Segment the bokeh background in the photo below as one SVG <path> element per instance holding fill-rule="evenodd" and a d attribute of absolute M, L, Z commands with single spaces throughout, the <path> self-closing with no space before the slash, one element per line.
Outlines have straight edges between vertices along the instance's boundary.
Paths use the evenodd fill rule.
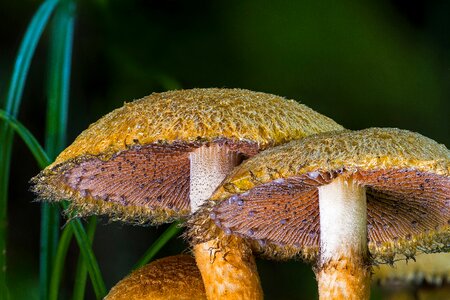
<path fill-rule="evenodd" d="M 236 87 L 272 93 L 295 99 L 328 116 L 350 129 L 359 129 L 373 126 L 396 127 L 417 131 L 450 147 L 450 1 L 403 0 L 277 1 L 254 0 L 222 1 L 81 0 L 78 2 L 71 85 L 69 123 L 69 143 L 91 123 L 123 103 L 149 94 L 175 88 L 212 87 Z M 13 299 L 38 299 L 39 204 L 34 201 L 27 181 L 40 170 L 21 140 L 16 138 L 10 184 L 8 257 L 9 263 L 8 275 Z M 124 276 L 166 226 L 142 228 L 104 221 L 98 227 L 94 243 L 94 249 L 108 288 Z M 36 0 L 0 0 L 0 103 L 4 99 L 13 64 L 21 38 L 32 15 L 41 2 Z M 257 261 L 267 299 L 315 299 L 317 286 L 310 267 L 299 262 L 279 262 Z M 46 31 L 33 61 L 19 119 L 43 142 L 46 108 L 45 87 L 48 47 Z M 74 242 L 70 250 L 63 280 L 62 299 L 70 294 L 78 251 Z M 159 257 L 188 251 L 186 243 L 179 237 L 173 240 L 159 253 Z M 379 299 L 379 290 L 374 290 L 373 299 Z M 92 291 L 88 291 L 88 299 L 93 297 Z"/>

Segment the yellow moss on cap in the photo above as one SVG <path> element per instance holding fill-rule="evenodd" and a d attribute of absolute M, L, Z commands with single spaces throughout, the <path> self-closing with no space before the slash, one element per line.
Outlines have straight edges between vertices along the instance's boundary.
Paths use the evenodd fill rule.
<path fill-rule="evenodd" d="M 255 157 L 246 161 L 231 173 L 212 197 L 213 201 L 227 198 L 233 194 L 247 191 L 258 185 L 280 178 L 286 178 L 303 175 L 312 172 L 327 172 L 345 170 L 350 173 L 358 171 L 365 171 L 385 169 L 413 169 L 419 171 L 432 173 L 444 176 L 450 176 L 450 152 L 445 146 L 414 132 L 392 128 L 370 128 L 366 130 L 330 132 L 310 136 L 267 150 Z"/>
<path fill-rule="evenodd" d="M 74 143 L 64 150 L 50 167 L 74 158 L 87 155 L 111 155 L 135 145 L 144 145 L 158 142 L 189 141 L 212 141 L 219 138 L 223 138 L 239 141 L 251 141 L 258 144 L 263 148 L 312 134 L 334 130 L 344 129 L 332 120 L 295 101 L 269 94 L 240 89 L 226 89 L 210 88 L 172 91 L 161 93 L 155 93 L 141 99 L 128 103 L 101 118 L 78 136 Z"/>
<path fill-rule="evenodd" d="M 205 290 L 202 279 L 194 258 L 189 255 L 177 255 L 157 260 L 133 272 L 114 286 L 105 298 L 107 300 L 140 300 L 149 299 L 156 300 L 160 299 L 169 300 L 187 300 L 206 299 Z"/>
<path fill-rule="evenodd" d="M 408 284 L 420 284 L 424 282 L 431 285 L 440 285 L 445 282 L 450 283 L 450 253 L 435 253 L 431 254 L 422 254 L 415 257 L 415 261 L 411 260 L 406 261 L 402 260 L 395 262 L 393 266 L 387 265 L 382 265 L 374 268 L 373 281 L 378 282 L 383 285 L 387 285 L 390 283 L 407 285 Z"/>

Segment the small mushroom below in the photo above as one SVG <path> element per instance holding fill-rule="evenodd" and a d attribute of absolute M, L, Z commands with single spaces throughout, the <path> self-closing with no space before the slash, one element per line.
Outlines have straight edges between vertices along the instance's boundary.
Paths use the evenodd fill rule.
<path fill-rule="evenodd" d="M 115 285 L 104 299 L 107 300 L 201 300 L 207 300 L 205 290 L 200 273 L 196 265 L 195 259 L 189 255 L 177 255 L 160 259 L 150 263 L 143 267 L 134 271 Z"/>

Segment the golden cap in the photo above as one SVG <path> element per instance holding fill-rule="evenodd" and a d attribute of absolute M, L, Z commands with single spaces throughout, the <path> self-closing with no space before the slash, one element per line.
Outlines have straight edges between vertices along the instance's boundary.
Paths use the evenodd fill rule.
<path fill-rule="evenodd" d="M 65 149 L 54 162 L 33 179 L 34 190 L 41 198 L 51 200 L 70 199 L 78 215 L 107 214 L 113 219 L 138 223 L 159 223 L 173 220 L 189 214 L 189 152 L 205 144 L 212 143 L 222 144 L 248 157 L 267 147 L 315 133 L 343 129 L 337 123 L 301 104 L 274 95 L 238 89 L 213 89 L 184 90 L 156 93 L 139 100 L 126 104 L 103 117 L 78 136 L 74 143 Z"/>
<path fill-rule="evenodd" d="M 161 93 L 155 93 L 141 99 L 128 103 L 101 118 L 78 136 L 74 143 L 65 149 L 50 167 L 81 156 L 91 155 L 95 156 L 99 155 L 104 156 L 112 155 L 136 145 L 140 146 L 154 143 L 189 142 L 203 141 L 208 142 L 223 138 L 234 141 L 245 141 L 258 144 L 261 149 L 320 132 L 344 129 L 332 120 L 295 101 L 270 94 L 240 89 L 226 89 L 210 88 L 172 91 Z"/>
<path fill-rule="evenodd" d="M 419 134 L 399 129 L 372 128 L 359 131 L 344 131 L 319 134 L 270 149 L 246 161 L 235 169 L 225 180 L 212 197 L 211 203 L 191 221 L 191 230 L 189 234 L 194 240 L 210 240 L 217 232 L 217 225 L 229 234 L 233 233 L 253 240 L 256 248 L 271 257 L 288 258 L 298 255 L 307 260 L 317 259 L 320 235 L 318 187 L 329 183 L 338 176 L 350 178 L 366 188 L 367 199 L 369 251 L 376 262 L 391 262 L 398 252 L 410 258 L 417 253 L 446 251 L 450 250 L 450 151 L 444 146 Z M 215 201 L 222 201 L 215 206 Z"/>
<path fill-rule="evenodd" d="M 104 299 L 107 300 L 167 300 L 195 300 L 206 299 L 205 290 L 202 279 L 194 258 L 189 255 L 176 255 L 157 260 L 133 272 L 115 285 Z"/>

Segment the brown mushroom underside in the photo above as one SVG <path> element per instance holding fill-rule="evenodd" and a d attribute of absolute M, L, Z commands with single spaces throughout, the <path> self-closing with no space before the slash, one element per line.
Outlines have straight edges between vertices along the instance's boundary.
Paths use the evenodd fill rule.
<path fill-rule="evenodd" d="M 51 169 L 43 171 L 33 180 L 35 184 L 33 190 L 43 198 L 56 201 L 63 199 L 71 200 L 71 210 L 76 212 L 77 216 L 98 215 L 107 215 L 112 218 L 135 223 L 160 223 L 187 216 L 190 212 L 189 199 L 189 184 L 190 168 L 189 153 L 195 149 L 208 144 L 179 142 L 170 144 L 158 143 L 130 148 L 105 159 L 100 156 L 85 156 L 70 160 Z M 243 157 L 253 156 L 258 150 L 257 145 L 247 142 L 235 142 L 222 139 L 213 142 L 242 154 Z"/>
<path fill-rule="evenodd" d="M 450 178 L 410 169 L 397 169 L 393 170 L 360 171 L 350 174 L 342 170 L 338 172 L 314 172 L 284 180 L 278 179 L 256 187 L 246 193 L 234 195 L 210 209 L 209 217 L 226 233 L 235 234 L 254 240 L 255 247 L 269 256 L 276 256 L 281 259 L 299 255 L 304 259 L 315 259 L 318 253 L 320 234 L 318 191 L 317 187 L 329 183 L 337 176 L 351 176 L 367 189 L 367 209 L 369 249 L 376 262 L 391 262 L 395 253 L 401 253 L 408 257 L 413 256 L 416 252 L 412 246 L 419 246 L 418 252 L 441 251 L 450 248 Z M 195 220 L 191 222 L 199 227 L 192 229 L 198 234 L 204 228 L 216 226 L 200 225 Z M 212 233 L 203 232 L 202 236 L 207 240 Z M 432 243 L 430 237 L 436 237 Z M 394 250 L 394 246 L 400 249 Z"/>

